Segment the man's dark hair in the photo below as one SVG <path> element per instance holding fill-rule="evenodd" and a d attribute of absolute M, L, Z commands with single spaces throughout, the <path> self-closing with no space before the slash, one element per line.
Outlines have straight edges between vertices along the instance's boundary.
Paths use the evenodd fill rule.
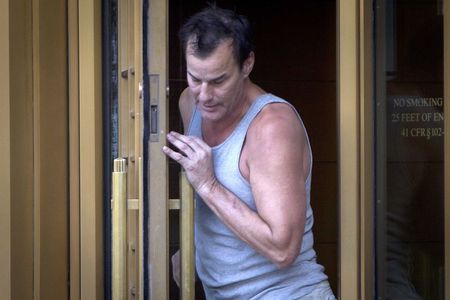
<path fill-rule="evenodd" d="M 207 58 L 218 47 L 221 42 L 228 39 L 232 40 L 234 56 L 241 69 L 244 62 L 248 57 L 253 48 L 251 38 L 252 33 L 249 22 L 246 17 L 242 16 L 231 10 L 219 8 L 214 6 L 210 6 L 190 17 L 182 27 L 179 32 L 179 36 L 184 54 L 188 46 L 193 50 L 195 55 L 201 58 Z"/>

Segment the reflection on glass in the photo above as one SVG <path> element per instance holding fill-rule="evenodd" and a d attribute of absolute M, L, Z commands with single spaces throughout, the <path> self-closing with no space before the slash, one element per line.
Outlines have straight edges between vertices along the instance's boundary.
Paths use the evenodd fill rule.
<path fill-rule="evenodd" d="M 399 0 L 395 1 L 375 1 L 375 50 L 376 152 L 376 293 L 377 299 L 444 299 L 444 237 L 443 134 L 443 28 L 442 1 L 432 0 Z"/>

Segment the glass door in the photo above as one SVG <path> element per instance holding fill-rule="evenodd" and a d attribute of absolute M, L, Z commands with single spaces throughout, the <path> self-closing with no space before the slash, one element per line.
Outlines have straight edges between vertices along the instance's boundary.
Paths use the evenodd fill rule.
<path fill-rule="evenodd" d="M 401 1 L 382 1 L 375 1 L 374 53 L 375 161 L 375 258 L 375 293 L 377 299 L 445 299 L 445 232 L 444 169 L 444 92 L 443 1 L 433 0 Z"/>

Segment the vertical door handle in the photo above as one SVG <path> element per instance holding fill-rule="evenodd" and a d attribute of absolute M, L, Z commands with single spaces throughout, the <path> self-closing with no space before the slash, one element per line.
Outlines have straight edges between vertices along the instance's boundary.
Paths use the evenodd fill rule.
<path fill-rule="evenodd" d="M 127 243 L 127 183 L 126 160 L 122 158 L 114 159 L 114 167 L 112 177 L 112 186 L 113 190 L 112 203 L 112 266 L 112 278 L 113 300 L 126 299 L 127 293 L 127 276 L 126 265 Z"/>
<path fill-rule="evenodd" d="M 128 284 L 127 271 L 127 247 L 128 243 L 127 236 L 127 216 L 128 210 L 138 210 L 139 217 L 138 242 L 139 248 L 138 250 L 139 288 L 138 292 L 134 286 L 134 293 L 139 292 L 137 299 L 143 299 L 143 270 L 144 264 L 143 254 L 144 250 L 143 243 L 143 206 L 142 208 L 143 190 L 142 181 L 143 177 L 142 158 L 139 157 L 139 199 L 127 199 L 127 180 L 126 159 L 120 158 L 114 160 L 114 169 L 112 175 L 112 184 L 113 194 L 111 203 L 112 215 L 112 300 L 127 299 L 127 288 Z"/>
<path fill-rule="evenodd" d="M 181 209 L 180 216 L 180 240 L 181 247 L 180 251 L 181 261 L 181 300 L 195 300 L 195 261 L 194 238 L 194 204 L 195 206 L 193 189 L 187 179 L 185 172 L 181 172 L 180 177 L 180 187 L 181 191 L 180 208 Z"/>

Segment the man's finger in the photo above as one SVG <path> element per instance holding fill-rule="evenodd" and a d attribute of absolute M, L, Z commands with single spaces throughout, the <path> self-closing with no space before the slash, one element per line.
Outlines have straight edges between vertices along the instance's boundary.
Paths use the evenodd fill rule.
<path fill-rule="evenodd" d="M 186 157 L 180 153 L 174 151 L 168 147 L 164 145 L 162 149 L 165 154 L 179 163 L 183 166 L 184 166 L 184 159 L 186 159 Z"/>
<path fill-rule="evenodd" d="M 171 138 L 177 139 L 188 145 L 195 151 L 196 148 L 200 148 L 204 150 L 208 148 L 210 148 L 203 140 L 195 136 L 186 136 L 176 132 L 173 131 L 168 134 L 168 137 L 173 137 Z"/>
<path fill-rule="evenodd" d="M 168 141 L 176 147 L 183 153 L 187 156 L 190 156 L 195 150 L 193 147 L 192 142 L 191 140 L 183 138 L 184 139 L 179 138 L 179 136 L 176 136 L 172 134 L 168 134 L 167 137 Z"/>

